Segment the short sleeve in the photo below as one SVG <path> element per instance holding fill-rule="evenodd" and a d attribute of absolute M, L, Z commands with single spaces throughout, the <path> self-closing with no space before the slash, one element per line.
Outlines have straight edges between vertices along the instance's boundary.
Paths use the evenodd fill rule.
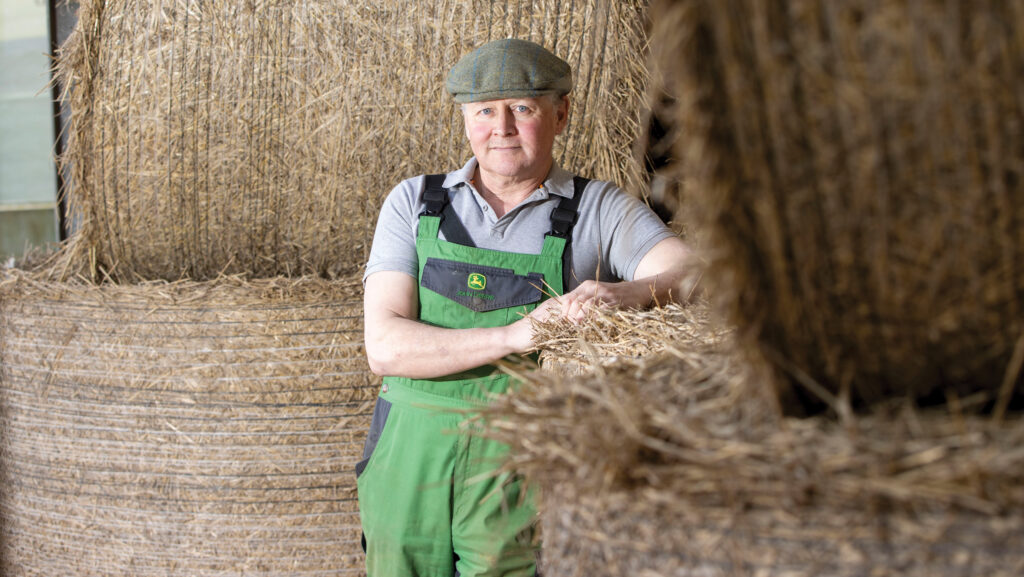
<path fill-rule="evenodd" d="M 584 191 L 580 206 L 580 219 L 573 231 L 572 256 L 572 269 L 568 290 L 572 289 L 585 280 L 592 279 L 604 282 L 614 282 L 622 280 L 634 280 L 635 271 L 642 260 L 653 247 L 663 240 L 677 235 L 641 200 L 628 194 L 610 182 L 594 180 L 590 182 Z"/>
<path fill-rule="evenodd" d="M 383 203 L 377 222 L 369 256 L 363 277 L 364 281 L 371 274 L 382 271 L 391 271 L 404 272 L 414 277 L 418 275 L 418 262 L 415 244 L 419 210 L 419 193 L 423 185 L 423 176 L 403 181 L 390 192 Z"/>
<path fill-rule="evenodd" d="M 642 260 L 653 247 L 663 240 L 676 235 L 643 201 L 626 193 L 613 185 L 602 182 L 603 187 L 599 209 L 601 225 L 601 240 L 610 270 L 615 277 L 629 281 L 634 280 L 635 271 Z"/>

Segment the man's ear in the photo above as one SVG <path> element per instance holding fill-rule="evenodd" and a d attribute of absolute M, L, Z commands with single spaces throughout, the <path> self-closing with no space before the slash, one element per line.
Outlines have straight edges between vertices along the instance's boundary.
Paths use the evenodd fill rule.
<path fill-rule="evenodd" d="M 556 114 L 558 130 L 557 133 L 559 134 L 566 128 L 571 106 L 571 101 L 568 94 L 561 96 L 556 107 Z"/>

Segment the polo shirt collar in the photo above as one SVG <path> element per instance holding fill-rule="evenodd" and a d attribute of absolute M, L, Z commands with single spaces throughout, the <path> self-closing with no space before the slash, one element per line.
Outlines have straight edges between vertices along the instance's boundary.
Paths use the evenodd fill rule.
<path fill-rule="evenodd" d="M 553 163 L 552 167 L 547 178 L 543 184 L 543 188 L 547 193 L 570 198 L 574 195 L 573 174 L 560 167 L 557 163 Z M 463 167 L 447 174 L 443 186 L 447 188 L 470 184 L 478 164 L 476 158 L 472 157 Z"/>

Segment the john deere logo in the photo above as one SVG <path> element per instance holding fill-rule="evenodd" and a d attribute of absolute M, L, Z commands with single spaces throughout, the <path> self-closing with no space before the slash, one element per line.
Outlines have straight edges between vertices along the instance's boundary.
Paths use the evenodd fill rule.
<path fill-rule="evenodd" d="M 471 273 L 468 277 L 467 281 L 467 285 L 470 289 L 479 290 L 484 290 L 486 287 L 486 283 L 487 279 L 483 274 L 477 273 Z"/>

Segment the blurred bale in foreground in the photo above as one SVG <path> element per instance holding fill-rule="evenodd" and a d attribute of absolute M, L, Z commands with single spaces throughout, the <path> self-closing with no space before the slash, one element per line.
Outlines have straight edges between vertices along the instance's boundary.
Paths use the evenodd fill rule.
<path fill-rule="evenodd" d="M 150 283 L 128 286 L 41 282 L 33 274 L 0 271 L 0 573 L 9 577 L 36 575 L 243 575 L 308 576 L 364 574 L 354 469 L 370 419 L 376 387 L 364 360 L 359 280 L 275 279 L 247 282 L 229 277 L 207 282 Z"/>
<path fill-rule="evenodd" d="M 1024 350 L 1024 58 L 1024 4 L 1015 2 L 865 1 L 656 0 L 651 7 L 653 68 L 675 108 L 677 170 L 684 184 L 681 203 L 694 213 L 692 224 L 710 262 L 707 278 L 711 293 L 736 327 L 742 347 L 756 361 L 763 357 L 775 370 L 784 397 L 792 387 L 803 400 L 788 407 L 796 412 L 823 399 L 834 406 L 848 397 L 856 406 L 902 396 L 926 401 L 953 396 L 1005 406 L 1019 377 Z"/>
<path fill-rule="evenodd" d="M 459 112 L 443 88 L 448 69 L 463 55 L 487 40 L 510 36 L 533 40 L 564 56 L 574 69 L 573 115 L 555 154 L 560 163 L 589 177 L 616 181 L 639 195 L 644 179 L 629 150 L 637 134 L 646 76 L 642 24 L 646 1 L 558 0 L 467 0 L 358 2 L 87 0 L 80 3 L 78 26 L 59 53 L 57 68 L 71 111 L 64 165 L 71 171 L 71 219 L 81 228 L 65 256 L 66 269 L 127 281 L 189 278 L 202 281 L 223 274 L 344 276 L 365 261 L 378 207 L 387 192 L 403 178 L 460 167 L 470 156 Z"/>
<path fill-rule="evenodd" d="M 487 416 L 491 434 L 512 445 L 508 468 L 522 473 L 538 490 L 542 507 L 543 573 L 567 577 L 635 575 L 705 577 L 757 576 L 762 577 L 928 577 L 1017 576 L 1024 563 L 1024 422 L 1017 413 L 1002 421 L 959 411 L 957 407 L 923 410 L 903 401 L 841 422 L 829 417 L 798 418 L 782 416 L 773 393 L 735 352 L 732 334 L 700 321 L 704 313 L 698 310 L 657 319 L 657 311 L 631 317 L 634 334 L 658 332 L 662 320 L 675 319 L 678 337 L 654 353 L 627 360 L 636 347 L 632 341 L 573 341 L 565 329 L 557 358 L 586 359 L 599 351 L 618 360 L 569 374 L 543 370 L 524 374 L 524 387 L 501 401 Z M 629 319 L 629 312 L 589 319 L 581 330 L 591 338 Z"/>

